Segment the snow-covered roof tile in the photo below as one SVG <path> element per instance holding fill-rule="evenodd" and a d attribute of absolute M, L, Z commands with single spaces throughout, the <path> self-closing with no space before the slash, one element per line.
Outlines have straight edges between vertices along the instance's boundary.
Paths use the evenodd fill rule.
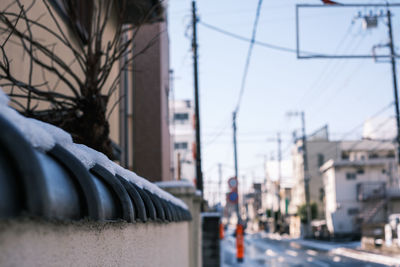
<path fill-rule="evenodd" d="M 186 204 L 184 202 L 161 189 L 155 184 L 139 176 L 135 173 L 122 167 L 109 159 L 103 154 L 84 145 L 73 143 L 71 135 L 60 128 L 44 122 L 29 118 L 26 118 L 10 107 L 8 105 L 9 100 L 6 94 L 0 89 L 0 116 L 4 118 L 10 124 L 18 130 L 26 141 L 35 149 L 44 154 L 49 153 L 54 150 L 56 146 L 61 147 L 79 161 L 84 167 L 88 173 L 96 165 L 100 165 L 117 180 L 118 180 L 114 175 L 118 175 L 137 186 L 138 190 L 146 190 L 160 198 L 168 207 L 171 203 L 172 207 L 178 207 L 176 212 L 184 210 L 185 216 L 175 216 L 189 218 Z M 177 212 L 167 213 L 171 216 Z"/>

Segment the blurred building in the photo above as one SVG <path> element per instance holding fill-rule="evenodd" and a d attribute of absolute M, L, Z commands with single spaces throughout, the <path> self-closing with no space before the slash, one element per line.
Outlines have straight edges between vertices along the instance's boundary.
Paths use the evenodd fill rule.
<path fill-rule="evenodd" d="M 323 220 L 324 216 L 323 188 L 322 177 L 320 172 L 320 168 L 328 159 L 338 159 L 339 155 L 339 142 L 329 140 L 327 125 L 307 138 L 306 146 L 307 150 L 307 157 L 309 173 L 310 202 L 315 202 L 318 206 L 318 218 Z M 305 185 L 303 153 L 303 142 L 301 138 L 296 140 L 296 141 L 292 150 L 293 172 L 293 186 L 291 190 L 291 202 L 288 210 L 290 214 L 296 214 L 299 206 L 306 204 L 305 191 Z"/>
<path fill-rule="evenodd" d="M 293 183 L 288 181 L 282 181 L 280 184 L 280 209 L 281 213 L 283 216 L 290 215 L 289 211 L 289 207 L 292 199 L 292 191 Z"/>
<path fill-rule="evenodd" d="M 170 129 L 173 149 L 172 158 L 172 167 L 174 175 L 174 179 L 185 179 L 195 182 L 195 156 L 194 158 L 195 148 L 194 111 L 194 106 L 192 100 L 176 100 L 170 102 Z"/>
<path fill-rule="evenodd" d="M 355 235 L 360 234 L 362 223 L 376 223 L 386 222 L 389 214 L 400 212 L 400 192 L 397 178 L 397 165 L 395 157 L 395 145 L 390 141 L 383 141 L 364 140 L 360 141 L 344 141 L 340 143 L 340 159 L 332 159 L 326 162 L 320 169 L 322 174 L 324 186 L 326 211 L 325 209 L 327 227 L 331 235 L 337 237 Z"/>
<path fill-rule="evenodd" d="M 244 205 L 246 212 L 246 217 L 248 221 L 248 226 L 247 228 L 252 230 L 254 231 L 258 231 L 263 216 L 265 212 L 262 207 L 264 206 L 262 205 L 263 199 L 263 185 L 260 183 L 254 183 L 249 193 L 245 194 L 243 199 Z"/>

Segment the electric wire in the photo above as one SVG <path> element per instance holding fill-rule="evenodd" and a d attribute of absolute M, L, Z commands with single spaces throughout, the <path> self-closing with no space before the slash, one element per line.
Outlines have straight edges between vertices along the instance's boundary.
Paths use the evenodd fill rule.
<path fill-rule="evenodd" d="M 239 40 L 256 44 L 257 45 L 261 46 L 280 51 L 292 53 L 297 53 L 295 49 L 290 48 L 273 44 L 268 43 L 250 39 L 246 37 L 230 32 L 215 26 L 211 25 L 200 20 L 198 23 L 203 26 L 207 28 L 236 39 Z M 303 51 L 304 53 L 308 54 L 312 54 L 314 53 Z"/>
<path fill-rule="evenodd" d="M 364 126 L 365 121 L 362 121 L 362 122 L 358 124 L 350 130 L 346 132 L 337 140 L 334 141 L 341 142 L 346 141 L 346 138 L 352 134 L 360 128 Z M 394 102 L 392 102 L 388 105 L 387 105 L 370 116 L 370 118 L 373 118 L 378 116 L 386 111 L 394 105 Z M 329 148 L 328 146 L 332 145 L 328 143 L 327 145 L 326 143 L 326 149 L 323 149 L 324 153 L 331 152 L 332 150 L 336 150 L 336 146 L 331 147 Z M 361 141 L 356 141 L 355 145 L 356 144 L 357 144 L 365 140 L 359 140 Z M 384 124 L 386 124 L 391 118 L 387 119 L 389 120 L 385 120 Z M 378 127 L 375 127 L 374 130 L 377 128 L 381 127 L 383 125 L 378 125 Z M 312 157 L 309 158 L 312 159 Z"/>
<path fill-rule="evenodd" d="M 306 92 L 303 95 L 300 100 L 300 103 L 304 102 L 307 97 L 308 94 L 320 83 L 322 79 L 328 71 L 331 65 L 332 65 L 333 59 L 329 59 L 329 60 L 325 62 L 324 67 L 323 65 L 322 70 L 317 77 L 313 82 L 308 88 Z M 334 51 L 334 54 L 336 54 L 345 42 L 348 36 L 350 36 L 353 26 L 353 24 L 350 24 L 347 30 L 343 36 L 340 40 Z"/>
<path fill-rule="evenodd" d="M 335 61 L 333 66 L 332 67 L 331 71 L 329 71 L 322 81 L 321 85 L 317 87 L 315 87 L 315 89 L 324 88 L 324 91 L 318 90 L 319 94 L 314 97 L 310 97 L 306 103 L 307 106 L 310 107 L 309 102 L 312 98 L 313 103 L 318 103 L 318 99 L 328 91 L 334 84 L 335 78 L 340 76 L 338 75 L 345 70 L 345 65 L 350 61 L 347 59 L 341 59 L 343 60 Z M 365 38 L 366 34 L 365 34 L 361 36 L 361 37 L 355 44 L 355 46 L 351 48 L 351 53 L 352 53 L 358 49 L 358 48 L 362 43 Z M 320 86 L 324 84 L 327 84 L 327 86 Z M 346 49 L 350 49 L 349 45 Z"/>
<path fill-rule="evenodd" d="M 340 86 L 337 87 L 337 88 L 330 97 L 325 100 L 326 101 L 318 102 L 320 103 L 318 107 L 317 112 L 313 112 L 315 113 L 317 118 L 321 116 L 322 116 L 320 111 L 328 106 L 333 103 L 334 103 L 333 99 L 337 97 L 349 84 L 354 76 L 362 70 L 365 66 L 364 62 L 360 62 L 354 69 L 345 79 Z"/>
<path fill-rule="evenodd" d="M 319 97 L 323 94 L 323 92 L 327 91 L 327 88 L 330 88 L 335 80 L 339 75 L 345 68 L 344 66 L 350 61 L 347 59 L 339 59 L 334 61 L 332 59 L 327 63 L 333 63 L 327 65 L 332 67 L 328 68 L 327 66 L 325 73 L 316 79 L 319 80 L 310 88 L 309 93 L 315 92 L 320 93 L 316 96 Z M 366 35 L 363 35 L 357 42 L 353 42 L 354 38 L 350 39 L 350 43 L 342 50 L 347 50 L 351 49 L 351 53 L 353 52 L 360 46 Z M 315 97 L 309 97 L 304 98 L 303 105 L 308 106 L 310 101 L 315 99 Z M 320 88 L 324 88 L 324 91 L 321 92 Z M 323 86 L 327 84 L 327 86 Z M 355 46 L 352 45 L 355 44 Z"/>
<path fill-rule="evenodd" d="M 350 147 L 345 150 L 347 151 L 351 151 L 355 149 L 358 146 L 367 140 L 367 141 L 371 141 L 376 143 L 378 145 L 376 145 L 371 149 L 367 152 L 373 153 L 380 150 L 378 149 L 384 144 L 386 144 L 392 140 L 385 140 L 365 139 L 356 141 L 340 140 L 337 142 L 355 142 Z M 378 125 L 379 126 L 374 127 L 373 131 L 378 130 L 379 128 L 384 126 L 391 121 L 394 117 L 393 116 L 388 118 L 383 122 Z M 336 146 L 332 146 L 326 150 L 324 150 L 325 152 L 323 153 L 331 152 L 337 149 L 337 147 Z M 315 160 L 318 156 L 316 155 L 308 158 L 310 161 Z M 331 144 L 326 144 L 329 145 Z"/>
<path fill-rule="evenodd" d="M 241 102 L 245 88 L 247 77 L 248 72 L 250 64 L 251 57 L 253 49 L 256 36 L 257 28 L 260 15 L 260 12 L 263 0 L 259 0 L 258 3 L 257 9 L 252 32 L 252 35 L 249 47 L 245 65 L 243 74 L 242 79 L 240 91 L 238 100 L 234 113 L 235 114 L 237 115 L 239 111 Z"/>

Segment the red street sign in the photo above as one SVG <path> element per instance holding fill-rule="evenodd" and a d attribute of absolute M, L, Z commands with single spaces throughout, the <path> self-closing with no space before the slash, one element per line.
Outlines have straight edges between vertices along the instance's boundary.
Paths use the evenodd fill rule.
<path fill-rule="evenodd" d="M 238 184 L 238 182 L 236 178 L 234 177 L 233 177 L 228 180 L 228 184 L 231 189 L 237 188 Z"/>

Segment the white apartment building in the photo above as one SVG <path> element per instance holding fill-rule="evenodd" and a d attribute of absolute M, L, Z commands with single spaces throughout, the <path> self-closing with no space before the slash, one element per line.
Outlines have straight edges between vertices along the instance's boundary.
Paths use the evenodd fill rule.
<path fill-rule="evenodd" d="M 393 143 L 388 141 L 383 141 L 363 140 L 361 141 L 345 141 L 340 143 L 340 159 L 331 159 L 321 166 L 320 171 L 321 171 L 325 195 L 325 214 L 327 226 L 331 235 L 336 237 L 345 236 L 352 236 L 360 233 L 360 228 L 362 223 L 376 222 L 384 222 L 390 213 L 398 212 L 398 203 L 389 199 L 398 197 L 399 184 L 397 178 L 397 166 L 395 156 L 395 147 Z"/>
<path fill-rule="evenodd" d="M 310 198 L 310 202 L 315 202 L 318 206 L 318 219 L 324 219 L 323 187 L 322 178 L 320 171 L 320 167 L 329 159 L 335 159 L 339 158 L 338 141 L 330 141 L 328 137 L 327 128 L 322 129 L 325 134 L 320 134 L 321 131 L 317 131 L 314 135 L 310 136 L 306 142 L 309 179 Z M 298 139 L 295 144 L 292 150 L 293 178 L 293 186 L 291 190 L 291 201 L 289 207 L 289 214 L 296 214 L 298 207 L 306 203 L 305 192 L 303 149 L 303 143 L 302 139 Z"/>
<path fill-rule="evenodd" d="M 172 147 L 173 147 L 171 168 L 173 169 L 174 179 L 185 179 L 194 182 L 195 180 L 195 161 L 194 157 L 195 141 L 194 118 L 194 106 L 192 100 L 176 100 L 170 102 L 170 128 Z"/>

